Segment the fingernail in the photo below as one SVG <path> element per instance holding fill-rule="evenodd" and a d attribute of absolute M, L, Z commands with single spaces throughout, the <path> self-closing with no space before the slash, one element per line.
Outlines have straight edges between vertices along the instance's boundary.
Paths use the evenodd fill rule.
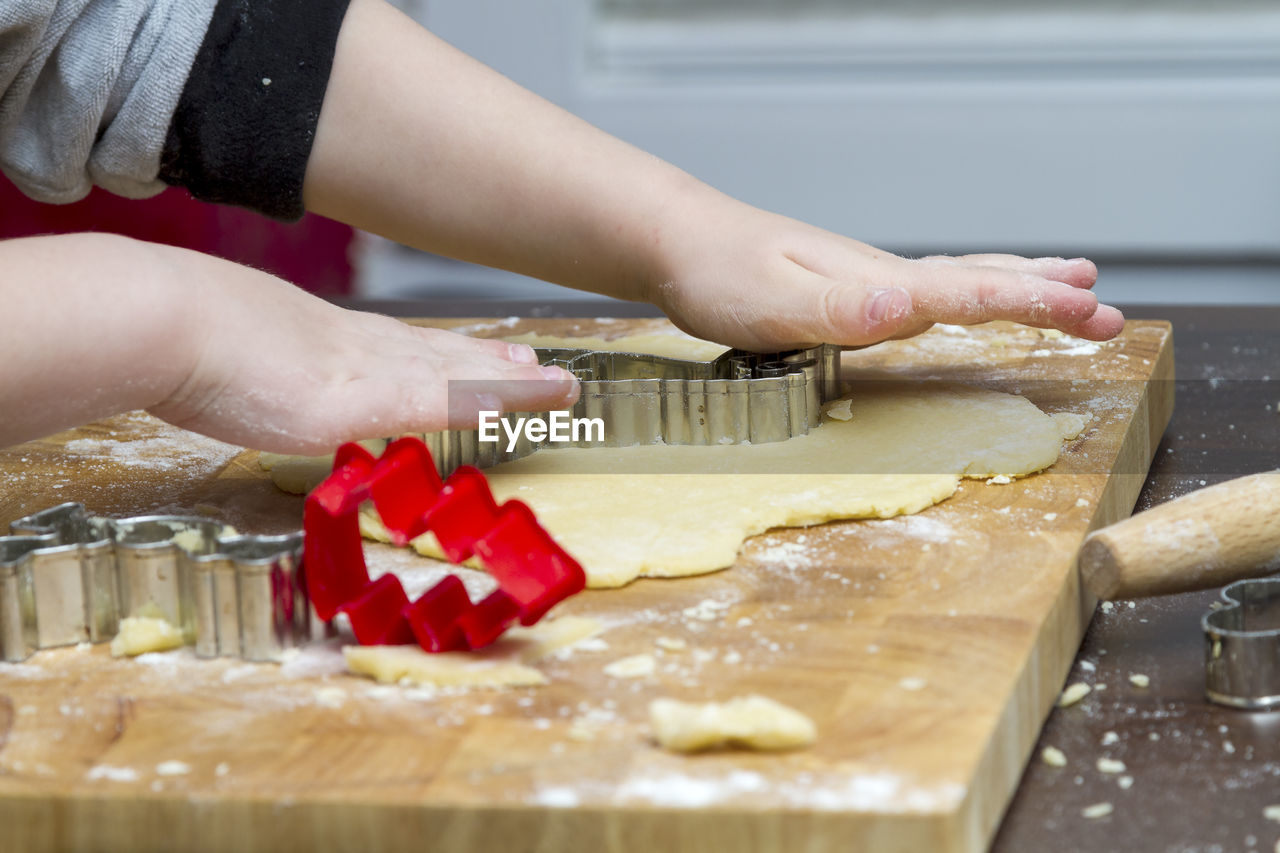
<path fill-rule="evenodd" d="M 562 381 L 573 378 L 573 374 L 559 367 L 551 366 L 546 366 L 539 369 L 542 376 L 546 379 L 551 380 Z"/>
<path fill-rule="evenodd" d="M 892 288 L 878 293 L 871 299 L 867 309 L 867 316 L 872 323 L 877 324 L 898 319 L 910 310 L 910 296 L 900 288 Z"/>
<path fill-rule="evenodd" d="M 509 358 L 513 363 L 530 364 L 537 364 L 538 358 L 532 347 L 524 344 L 509 344 Z"/>

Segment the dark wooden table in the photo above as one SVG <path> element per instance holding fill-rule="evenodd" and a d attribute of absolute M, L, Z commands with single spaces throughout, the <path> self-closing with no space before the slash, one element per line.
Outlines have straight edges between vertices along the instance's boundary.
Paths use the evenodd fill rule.
<path fill-rule="evenodd" d="M 1099 607 L 1067 681 L 1108 686 L 1073 707 L 1053 710 L 992 849 L 997 851 L 1169 851 L 1205 853 L 1280 849 L 1280 821 L 1265 818 L 1264 807 L 1280 804 L 1280 714 L 1235 711 L 1210 704 L 1204 697 L 1203 638 L 1199 619 L 1218 596 L 1217 590 Z M 1135 512 L 1223 480 L 1280 467 L 1280 308 L 1144 306 L 1127 310 L 1127 315 L 1173 322 L 1177 380 L 1175 413 L 1158 451 Z M 1039 752 L 1050 744 L 1066 753 L 1068 766 L 1056 769 L 1040 761 Z M 1114 804 L 1112 816 L 1093 820 L 1082 818 L 1081 809 L 1101 801 Z M 1125 762 L 1123 774 L 1104 774 L 1095 765 L 1101 755 Z M 1143 673 L 1151 679 L 1147 691 L 1134 691 L 1128 683 L 1129 673 Z M 1127 791 L 1117 782 L 1122 775 L 1133 779 Z"/>
<path fill-rule="evenodd" d="M 1249 713 L 1217 707 L 1204 699 L 1203 641 L 1199 620 L 1217 595 L 1216 590 L 1157 599 L 1115 603 L 1098 609 L 1067 681 L 1094 684 L 1095 690 L 1079 704 L 1052 712 L 992 849 L 1001 853 L 1032 851 L 1155 851 L 1207 853 L 1280 849 L 1280 821 L 1264 817 L 1265 807 L 1280 804 L 1280 713 Z M 1210 484 L 1246 474 L 1280 468 L 1280 308 L 1140 306 L 1125 311 L 1134 318 L 1167 319 L 1174 324 L 1177 372 L 1176 409 L 1135 510 L 1144 509 Z M 403 316 L 650 316 L 651 306 L 615 303 L 423 302 L 348 304 Z M 1045 746 L 1054 746 L 1066 755 L 1066 767 L 1051 767 L 1039 758 Z M 1101 756 L 1124 762 L 1124 772 L 1103 774 L 1096 766 Z M 1086 806 L 1110 802 L 1112 814 L 1092 819 L 1081 815 Z M 1150 688 L 1135 691 L 1129 683 L 1130 673 L 1147 675 Z"/>

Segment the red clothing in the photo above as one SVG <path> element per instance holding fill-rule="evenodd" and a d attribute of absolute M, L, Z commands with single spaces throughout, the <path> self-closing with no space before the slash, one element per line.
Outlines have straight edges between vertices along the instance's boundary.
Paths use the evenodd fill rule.
<path fill-rule="evenodd" d="M 64 205 L 39 204 L 23 195 L 11 183 L 0 176 L 0 238 L 84 231 L 115 233 L 149 241 L 188 248 L 265 270 L 315 293 L 330 295 L 351 294 L 353 271 L 349 254 L 355 234 L 349 226 L 310 213 L 295 223 L 280 222 L 245 209 L 196 201 L 183 189 L 173 188 L 146 200 L 125 199 L 96 188 L 81 202 Z"/>

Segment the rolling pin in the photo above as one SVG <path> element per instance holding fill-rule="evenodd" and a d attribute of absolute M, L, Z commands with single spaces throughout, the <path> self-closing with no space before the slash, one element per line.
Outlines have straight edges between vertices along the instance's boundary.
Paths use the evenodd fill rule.
<path fill-rule="evenodd" d="M 1235 479 L 1190 493 L 1088 535 L 1080 550 L 1079 564 L 1084 584 L 1100 599 L 1131 598 L 1162 595 L 1221 586 L 1236 580 L 1280 571 L 1280 470 Z"/>

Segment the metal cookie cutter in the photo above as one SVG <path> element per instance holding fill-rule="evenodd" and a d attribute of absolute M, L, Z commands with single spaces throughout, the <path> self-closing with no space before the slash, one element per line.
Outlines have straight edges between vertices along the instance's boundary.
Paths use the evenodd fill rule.
<path fill-rule="evenodd" d="M 780 442 L 804 434 L 820 423 L 821 405 L 840 394 L 839 368 L 841 347 L 825 344 L 810 348 L 765 354 L 733 349 L 710 361 L 690 361 L 653 355 L 568 348 L 534 348 L 541 364 L 562 366 L 576 375 L 582 387 L 578 402 L 565 413 L 574 418 L 600 418 L 604 425 L 603 443 L 583 436 L 577 442 L 535 443 L 522 435 L 510 451 L 503 442 L 480 442 L 478 430 L 450 430 L 420 436 L 435 457 L 442 477 L 462 465 L 487 467 L 527 456 L 543 447 L 618 447 L 647 444 L 710 445 Z M 542 413 L 507 413 L 502 418 L 509 421 Z"/>
<path fill-rule="evenodd" d="M 1280 706 L 1280 578 L 1259 578 L 1238 581 L 1227 586 L 1220 592 L 1225 607 L 1207 612 L 1200 620 L 1206 639 L 1206 694 L 1211 701 L 1240 709 L 1263 710 Z"/>
<path fill-rule="evenodd" d="M 154 516 L 114 519 L 90 516 L 80 503 L 65 503 L 12 522 L 12 536 L 0 537 L 0 659 L 20 662 L 37 649 L 112 639 L 123 617 L 156 612 L 195 640 L 195 653 L 203 658 L 229 655 L 257 661 L 278 659 L 284 651 L 323 634 L 325 626 L 313 617 L 301 575 L 302 533 L 268 536 L 225 535 L 222 523 L 196 517 Z"/>

